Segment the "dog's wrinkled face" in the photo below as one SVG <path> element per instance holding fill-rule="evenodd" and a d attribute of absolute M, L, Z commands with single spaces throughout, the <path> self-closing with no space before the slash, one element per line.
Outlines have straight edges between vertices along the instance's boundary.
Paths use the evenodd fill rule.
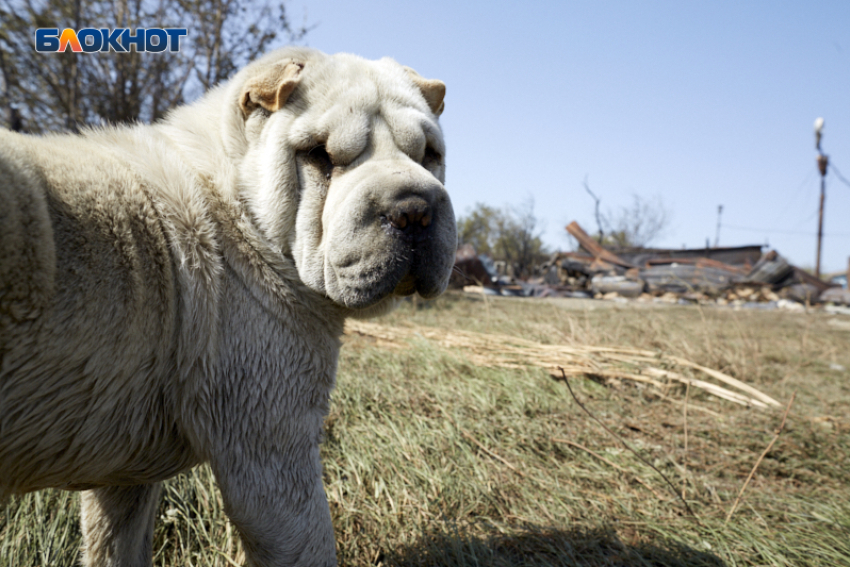
<path fill-rule="evenodd" d="M 444 187 L 444 143 L 437 117 L 442 110 L 445 87 L 441 82 L 426 80 L 389 59 L 372 62 L 349 55 L 326 56 L 312 50 L 287 50 L 265 58 L 244 70 L 237 101 L 244 127 L 245 152 L 239 167 L 240 191 L 261 230 L 280 252 L 293 257 L 304 284 L 352 310 L 371 312 L 394 303 L 391 298 L 418 293 L 426 299 L 440 294 L 446 288 L 456 251 L 456 229 L 453 209 Z"/>

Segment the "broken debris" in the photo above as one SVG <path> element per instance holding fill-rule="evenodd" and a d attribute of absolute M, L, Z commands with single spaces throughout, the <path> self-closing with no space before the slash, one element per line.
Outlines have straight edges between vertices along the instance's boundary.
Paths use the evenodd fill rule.
<path fill-rule="evenodd" d="M 733 247 L 671 250 L 643 248 L 608 249 L 595 240 L 575 221 L 565 228 L 579 243 L 579 250 L 572 252 L 557 252 L 534 270 L 535 277 L 519 279 L 512 276 L 515 271 L 499 262 L 497 267 L 488 257 L 477 255 L 471 245 L 464 245 L 458 250 L 454 272 L 450 285 L 469 292 L 522 297 L 581 297 L 678 303 L 712 302 L 721 305 L 792 309 L 820 302 L 850 307 L 850 293 L 833 283 L 825 282 L 791 264 L 773 249 L 763 253 L 760 245 Z"/>

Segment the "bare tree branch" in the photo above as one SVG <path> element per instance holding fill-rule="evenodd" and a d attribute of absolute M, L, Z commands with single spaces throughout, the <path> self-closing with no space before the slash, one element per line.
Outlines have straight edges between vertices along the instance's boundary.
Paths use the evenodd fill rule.
<path fill-rule="evenodd" d="M 669 224 L 669 214 L 660 197 L 656 196 L 647 198 L 633 193 L 631 205 L 621 207 L 615 211 L 609 211 L 603 216 L 602 220 L 607 229 L 606 242 L 616 247 L 645 247 L 663 235 Z"/>
<path fill-rule="evenodd" d="M 595 202 L 595 216 L 597 224 L 598 230 L 598 241 L 601 245 L 603 241 L 603 228 L 602 221 L 600 215 L 600 200 L 591 190 L 588 184 L 588 176 L 586 175 L 583 183 L 584 187 L 594 200 Z"/>
<path fill-rule="evenodd" d="M 154 121 L 161 118 L 174 106 L 201 95 L 205 90 L 230 77 L 236 70 L 280 40 L 298 41 L 306 34 L 308 27 L 293 28 L 287 19 L 284 5 L 269 0 L 102 0 L 0 0 L 0 104 L 7 112 L 0 112 L 0 124 L 10 125 L 13 108 L 31 131 L 76 130 L 83 126 Z M 168 51 L 155 54 L 137 53 L 133 47 L 129 53 L 37 53 L 33 48 L 32 30 L 36 28 L 151 28 L 178 27 L 189 28 L 191 36 L 183 38 L 180 53 Z"/>

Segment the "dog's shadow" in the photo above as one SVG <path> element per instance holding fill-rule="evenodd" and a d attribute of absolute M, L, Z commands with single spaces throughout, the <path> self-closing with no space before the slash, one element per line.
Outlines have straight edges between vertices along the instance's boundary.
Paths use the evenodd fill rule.
<path fill-rule="evenodd" d="M 725 563 L 714 554 L 672 542 L 657 544 L 638 543 L 630 544 L 624 543 L 613 528 L 573 529 L 567 530 L 530 526 L 518 534 L 483 537 L 469 536 L 450 529 L 424 535 L 411 545 L 385 551 L 373 562 L 378 565 L 409 567 L 559 567 L 727 567 Z"/>

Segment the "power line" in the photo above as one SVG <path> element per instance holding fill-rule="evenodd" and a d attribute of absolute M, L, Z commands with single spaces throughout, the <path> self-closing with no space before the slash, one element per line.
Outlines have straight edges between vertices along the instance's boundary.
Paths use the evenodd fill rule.
<path fill-rule="evenodd" d="M 777 220 L 782 219 L 789 210 L 796 202 L 812 178 L 817 171 L 816 165 L 812 165 L 810 169 L 803 180 L 793 192 L 793 198 L 788 199 L 785 206 L 776 218 Z"/>
<path fill-rule="evenodd" d="M 802 225 L 803 225 L 809 222 L 815 218 L 818 214 L 820 210 L 816 208 L 808 217 L 800 221 L 794 225 L 793 225 L 792 229 L 796 229 Z"/>
<path fill-rule="evenodd" d="M 833 172 L 838 178 L 842 182 L 850 187 L 850 181 L 849 181 L 845 178 L 843 176 L 840 172 L 835 166 L 834 162 L 830 164 Z"/>
<path fill-rule="evenodd" d="M 736 225 L 723 224 L 722 227 L 735 230 L 741 230 L 746 231 L 767 233 L 800 235 L 813 236 L 817 236 L 817 233 L 803 231 L 782 229 L 768 228 L 747 227 Z M 824 233 L 824 236 L 837 237 L 850 237 L 850 233 Z"/>
<path fill-rule="evenodd" d="M 720 227 L 735 230 L 766 233 L 811 236 L 817 236 L 817 232 L 812 232 L 783 228 L 763 228 L 734 225 L 723 223 Z M 812 175 L 818 170 L 814 165 L 800 184 L 793 192 L 794 197 L 788 201 L 786 205 L 776 219 L 782 218 L 811 179 Z M 832 161 L 829 165 L 831 170 L 840 181 L 850 187 L 850 181 L 842 175 Z M 793 225 L 795 228 L 804 224 L 810 221 L 818 214 L 817 208 L 813 213 L 806 218 Z M 850 233 L 843 232 L 837 233 L 830 232 L 822 235 L 824 236 L 844 238 L 850 237 Z"/>

